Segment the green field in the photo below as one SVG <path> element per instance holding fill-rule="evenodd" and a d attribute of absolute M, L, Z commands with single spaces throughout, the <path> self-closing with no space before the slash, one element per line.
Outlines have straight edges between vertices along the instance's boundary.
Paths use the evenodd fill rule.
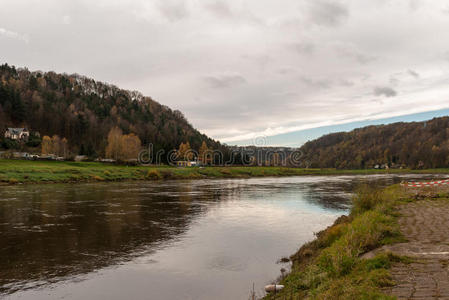
<path fill-rule="evenodd" d="M 67 182 L 108 181 L 141 180 L 184 179 L 215 178 L 237 178 L 279 176 L 318 175 L 380 174 L 389 173 L 449 173 L 449 169 L 421 170 L 409 170 L 405 169 L 385 170 L 376 170 L 372 169 L 362 170 L 311 169 L 276 167 L 207 167 L 201 168 L 197 167 L 183 168 L 164 166 L 128 166 L 90 162 L 69 162 L 47 161 L 5 160 L 0 160 L 0 182 L 9 184 L 22 183 Z"/>

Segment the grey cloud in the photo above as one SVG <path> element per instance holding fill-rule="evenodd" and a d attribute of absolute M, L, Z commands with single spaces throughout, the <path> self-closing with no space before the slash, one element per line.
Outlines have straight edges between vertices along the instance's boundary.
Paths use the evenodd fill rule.
<path fill-rule="evenodd" d="M 399 84 L 400 82 L 400 80 L 394 76 L 391 76 L 389 80 L 390 84 L 393 86 L 395 86 Z"/>
<path fill-rule="evenodd" d="M 366 64 L 376 60 L 378 59 L 377 57 L 364 54 L 360 53 L 353 53 L 348 55 L 350 57 L 352 56 L 357 61 L 362 64 Z"/>
<path fill-rule="evenodd" d="M 298 71 L 294 68 L 290 67 L 282 67 L 277 70 L 278 73 L 282 75 L 287 75 L 296 73 Z"/>
<path fill-rule="evenodd" d="M 238 85 L 246 83 L 247 81 L 243 76 L 236 74 L 222 74 L 218 75 L 212 75 L 203 77 L 204 80 L 210 87 L 215 88 L 227 88 Z"/>
<path fill-rule="evenodd" d="M 264 68 L 268 65 L 274 61 L 274 58 L 268 55 L 263 54 L 261 55 L 256 55 L 250 54 L 252 55 L 244 54 L 246 55 L 242 55 L 241 58 L 247 61 L 249 61 L 253 63 L 259 67 Z"/>
<path fill-rule="evenodd" d="M 421 6 L 422 5 L 421 0 L 409 0 L 409 7 L 411 11 L 415 11 L 419 9 Z"/>
<path fill-rule="evenodd" d="M 408 72 L 407 73 L 413 77 L 417 79 L 420 78 L 419 72 L 418 74 L 416 71 L 410 69 L 406 71 Z"/>
<path fill-rule="evenodd" d="M 161 13 L 171 22 L 178 21 L 185 18 L 189 16 L 189 13 L 186 6 L 185 2 L 182 0 L 166 0 L 159 2 L 159 3 L 158 7 Z"/>
<path fill-rule="evenodd" d="M 361 64 L 366 64 L 374 61 L 378 59 L 378 57 L 364 53 L 357 49 L 354 45 L 341 43 L 336 43 L 336 49 L 338 54 L 344 57 L 346 57 L 352 59 Z"/>
<path fill-rule="evenodd" d="M 354 86 L 354 82 L 351 81 L 346 79 L 341 79 L 337 81 L 339 82 L 338 83 L 342 86 L 349 87 Z"/>
<path fill-rule="evenodd" d="M 275 20 L 274 24 L 285 30 L 295 30 L 299 28 L 302 28 L 304 20 L 304 18 L 301 18 L 297 16 L 289 16 L 287 17 L 280 18 L 276 20 Z"/>
<path fill-rule="evenodd" d="M 313 23 L 324 26 L 335 26 L 339 25 L 348 18 L 349 12 L 348 8 L 342 3 L 338 1 L 324 0 L 308 0 L 308 6 L 309 20 Z"/>
<path fill-rule="evenodd" d="M 289 48 L 298 53 L 303 54 L 311 54 L 315 51 L 315 47 L 316 48 L 314 44 L 305 42 L 302 42 L 298 43 L 294 43 L 289 45 Z"/>
<path fill-rule="evenodd" d="M 299 79 L 303 82 L 303 83 L 311 87 L 319 89 L 329 89 L 331 86 L 331 81 L 327 79 L 317 79 L 309 78 L 304 76 Z"/>
<path fill-rule="evenodd" d="M 235 24 L 243 23 L 244 24 L 249 24 L 259 26 L 265 26 L 265 22 L 261 19 L 255 15 L 248 9 L 244 8 L 237 9 L 231 5 L 231 1 L 218 0 L 214 0 L 209 2 L 203 6 L 206 10 L 213 14 L 214 16 L 222 19 L 226 19 L 233 22 Z"/>
<path fill-rule="evenodd" d="M 389 87 L 375 87 L 373 91 L 375 96 L 396 97 L 394 96 L 397 96 L 397 93 L 393 88 Z"/>
<path fill-rule="evenodd" d="M 218 17 L 227 18 L 233 17 L 233 14 L 227 2 L 219 0 L 218 0 L 205 4 L 205 8 L 211 12 Z"/>
<path fill-rule="evenodd" d="M 411 69 L 407 69 L 409 70 L 398 72 L 396 72 L 390 75 L 390 79 L 389 80 L 390 86 L 397 86 L 402 82 L 407 82 L 410 78 L 411 77 L 415 79 L 419 79 L 420 78 L 420 74 L 417 72 Z"/>
<path fill-rule="evenodd" d="M 272 97 L 276 99 L 279 98 L 288 98 L 297 97 L 298 95 L 298 93 L 294 91 L 287 91 L 283 92 L 280 92 L 274 93 L 273 92 Z"/>
<path fill-rule="evenodd" d="M 449 51 L 447 51 L 442 54 L 443 59 L 448 60 L 449 62 Z"/>

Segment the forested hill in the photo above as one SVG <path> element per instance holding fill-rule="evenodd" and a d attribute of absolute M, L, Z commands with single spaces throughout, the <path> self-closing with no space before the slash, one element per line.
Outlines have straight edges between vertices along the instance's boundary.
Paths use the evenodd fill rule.
<path fill-rule="evenodd" d="M 193 149 L 198 149 L 204 140 L 210 148 L 218 149 L 222 147 L 219 143 L 202 134 L 192 127 L 180 111 L 171 109 L 138 92 L 124 90 L 112 85 L 96 81 L 86 77 L 78 75 L 57 74 L 53 72 L 31 72 L 26 69 L 17 69 L 6 64 L 0 66 L 0 121 L 1 137 L 5 127 L 25 127 L 32 131 L 37 131 L 42 136 L 46 135 L 51 136 L 57 135 L 61 138 L 67 138 L 71 153 L 79 154 L 86 154 L 92 156 L 103 156 L 106 147 L 108 134 L 111 128 L 118 127 L 126 134 L 133 133 L 139 137 L 143 146 L 153 142 L 155 150 L 162 149 L 168 151 L 179 147 L 182 142 L 189 142 Z"/>
<path fill-rule="evenodd" d="M 332 167 L 345 169 L 364 168 L 371 168 L 377 164 L 387 164 L 394 167 L 426 168 L 449 167 L 449 117 L 441 117 L 424 122 L 398 123 L 376 126 L 370 126 L 347 132 L 333 133 L 308 142 L 301 147 L 304 165 L 312 167 Z"/>

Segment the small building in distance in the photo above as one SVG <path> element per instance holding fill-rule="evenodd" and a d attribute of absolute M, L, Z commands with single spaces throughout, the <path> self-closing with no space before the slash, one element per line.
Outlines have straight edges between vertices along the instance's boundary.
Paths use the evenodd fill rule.
<path fill-rule="evenodd" d="M 88 157 L 85 155 L 77 155 L 74 157 L 74 161 L 76 162 L 80 162 L 88 160 Z"/>
<path fill-rule="evenodd" d="M 27 141 L 30 135 L 30 132 L 25 128 L 7 128 L 5 132 L 4 137 L 10 139 L 20 141 L 20 140 Z"/>
<path fill-rule="evenodd" d="M 192 167 L 201 165 L 198 163 L 200 162 L 194 161 L 177 161 L 176 164 L 177 167 Z"/>

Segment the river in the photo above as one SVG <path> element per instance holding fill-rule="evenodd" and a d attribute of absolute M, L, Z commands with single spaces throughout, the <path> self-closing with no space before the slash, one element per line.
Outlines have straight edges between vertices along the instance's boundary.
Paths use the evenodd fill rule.
<path fill-rule="evenodd" d="M 21 185 L 0 187 L 0 296 L 9 299 L 158 299 L 247 299 L 254 283 L 256 294 L 263 295 L 263 286 L 280 275 L 280 269 L 290 265 L 277 263 L 280 258 L 293 254 L 301 245 L 314 238 L 314 233 L 332 224 L 337 217 L 348 212 L 351 192 L 357 184 L 364 182 L 382 185 L 396 183 L 405 178 L 422 178 L 426 176 L 371 175 L 367 176 L 320 176 L 151 182 Z"/>

